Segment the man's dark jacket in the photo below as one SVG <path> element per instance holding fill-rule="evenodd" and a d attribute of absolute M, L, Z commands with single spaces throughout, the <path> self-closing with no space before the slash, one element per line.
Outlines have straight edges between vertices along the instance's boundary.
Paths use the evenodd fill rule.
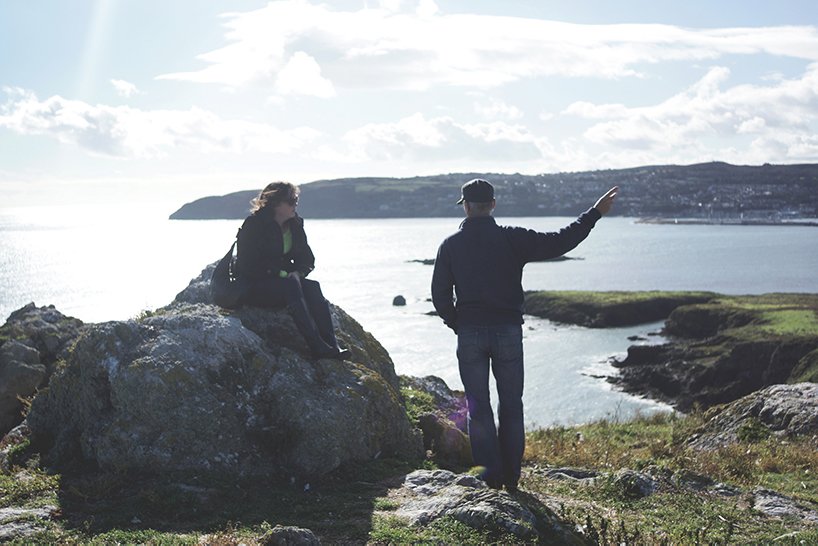
<path fill-rule="evenodd" d="M 487 325 L 522 324 L 524 296 L 521 282 L 523 267 L 528 262 L 545 260 L 561 256 L 574 248 L 585 239 L 601 216 L 597 209 L 591 208 L 575 221 L 558 232 L 542 233 L 518 227 L 498 226 L 492 216 L 471 217 L 464 220 L 458 232 L 445 239 L 438 249 L 432 281 L 432 298 L 435 309 L 447 325 L 456 331 L 459 325 Z"/>
<path fill-rule="evenodd" d="M 314 269 L 315 259 L 307 240 L 303 225 L 303 219 L 297 216 L 287 221 L 284 227 L 289 227 L 292 234 L 292 248 L 286 256 L 283 251 L 283 238 L 282 229 L 276 221 L 272 210 L 263 208 L 247 217 L 238 233 L 237 256 L 237 273 L 239 278 L 255 281 L 271 277 L 279 278 L 279 271 L 293 272 L 298 271 L 304 276 Z"/>

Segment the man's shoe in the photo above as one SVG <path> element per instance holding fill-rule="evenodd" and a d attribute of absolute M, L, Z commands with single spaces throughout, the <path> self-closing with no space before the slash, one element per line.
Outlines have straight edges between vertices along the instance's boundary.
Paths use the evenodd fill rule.
<path fill-rule="evenodd" d="M 351 353 L 349 349 L 345 348 L 340 348 L 339 346 L 338 350 L 338 354 L 337 358 L 341 360 L 347 360 L 351 357 Z"/>

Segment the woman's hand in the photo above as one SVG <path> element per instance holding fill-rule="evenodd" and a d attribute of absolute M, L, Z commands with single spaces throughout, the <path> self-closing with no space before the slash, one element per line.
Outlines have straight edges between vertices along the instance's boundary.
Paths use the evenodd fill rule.
<path fill-rule="evenodd" d="M 293 271 L 288 274 L 289 279 L 290 278 L 294 278 L 300 285 L 301 281 L 301 275 L 298 271 Z"/>

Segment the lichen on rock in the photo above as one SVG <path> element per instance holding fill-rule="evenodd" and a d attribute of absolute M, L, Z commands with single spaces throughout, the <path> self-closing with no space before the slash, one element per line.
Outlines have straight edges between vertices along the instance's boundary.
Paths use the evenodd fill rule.
<path fill-rule="evenodd" d="M 209 291 L 188 289 L 187 294 L 168 306 L 133 320 L 88 325 L 45 390 L 35 399 L 28 418 L 33 444 L 46 452 L 45 462 L 59 466 L 87 460 L 104 468 L 215 471 L 286 478 L 320 476 L 345 463 L 392 455 L 411 459 L 422 455 L 421 434 L 410 425 L 398 388 L 398 380 L 386 351 L 352 319 L 337 308 L 333 308 L 340 336 L 353 349 L 350 361 L 312 359 L 286 310 L 250 308 L 228 311 L 195 299 L 209 297 Z"/>

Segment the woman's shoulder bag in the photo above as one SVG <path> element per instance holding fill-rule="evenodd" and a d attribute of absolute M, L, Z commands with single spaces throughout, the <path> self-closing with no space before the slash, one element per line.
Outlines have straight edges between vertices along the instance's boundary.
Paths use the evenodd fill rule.
<path fill-rule="evenodd" d="M 246 282 L 244 282 L 238 277 L 236 269 L 236 258 L 234 255 L 234 251 L 237 241 L 234 241 L 229 250 L 219 262 L 213 272 L 210 282 L 210 291 L 213 302 L 221 307 L 228 308 L 236 308 L 240 306 L 242 298 L 246 291 Z"/>

